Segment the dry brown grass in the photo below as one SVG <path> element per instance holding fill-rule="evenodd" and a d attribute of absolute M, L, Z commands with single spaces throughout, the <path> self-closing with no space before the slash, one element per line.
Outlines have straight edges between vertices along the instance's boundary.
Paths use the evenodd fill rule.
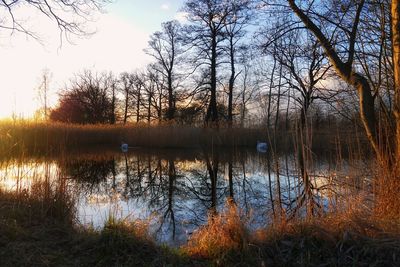
<path fill-rule="evenodd" d="M 375 182 L 375 186 L 374 190 L 375 196 L 375 205 L 374 210 L 375 216 L 382 219 L 386 221 L 385 225 L 389 226 L 392 225 L 395 227 L 400 225 L 400 170 L 395 169 L 391 169 L 387 167 L 385 168 L 380 168 L 377 175 Z"/>
<path fill-rule="evenodd" d="M 261 262 L 267 266 L 400 266 L 400 227 L 394 228 L 392 224 L 390 232 L 384 219 L 378 218 L 369 210 L 364 209 L 363 200 L 359 199 L 349 199 L 349 202 L 354 201 L 346 210 L 332 212 L 322 217 L 309 217 L 305 219 L 297 219 L 289 222 L 277 223 L 265 229 L 260 230 L 255 233 L 251 241 L 258 249 L 257 256 Z"/>
<path fill-rule="evenodd" d="M 265 139 L 265 130 L 258 129 L 226 128 L 217 129 L 168 124 L 152 125 L 139 124 L 135 125 L 86 125 L 21 121 L 15 123 L 11 121 L 2 121 L 0 124 L 0 151 L 3 156 L 12 153 L 40 152 L 45 153 L 58 152 L 75 148 L 102 146 L 113 146 L 118 148 L 123 141 L 133 147 L 162 148 L 191 148 L 213 146 L 226 146 L 230 147 L 241 146 L 250 146 L 255 147 L 257 140 L 261 140 Z"/>
<path fill-rule="evenodd" d="M 400 226 L 395 229 L 392 224 L 389 232 L 385 221 L 374 216 L 372 212 L 361 208 L 363 199 L 358 199 L 352 199 L 346 210 L 332 212 L 322 217 L 299 218 L 289 221 L 283 219 L 275 220 L 270 226 L 250 233 L 246 226 L 247 221 L 232 203 L 228 203 L 227 207 L 221 214 L 210 216 L 207 224 L 195 232 L 190 239 L 187 245 L 183 247 L 183 251 L 191 257 L 205 259 L 213 265 L 218 266 L 400 266 Z"/>
<path fill-rule="evenodd" d="M 35 181 L 29 189 L 24 189 L 18 192 L 9 192 L 2 190 L 0 190 L 2 208 L 5 212 L 1 213 L 2 218 L 5 222 L 10 218 L 14 218 L 26 225 L 39 224 L 47 220 L 72 225 L 75 220 L 75 204 L 72 196 L 67 192 L 65 187 L 59 184 L 55 185 L 47 181 Z"/>
<path fill-rule="evenodd" d="M 249 234 L 246 225 L 246 217 L 239 211 L 234 203 L 230 201 L 228 201 L 224 210 L 219 214 L 210 213 L 207 224 L 201 227 L 193 233 L 188 242 L 183 248 L 183 251 L 191 257 L 210 260 L 218 265 L 222 265 L 236 261 L 245 263 L 244 257 L 246 257 L 246 251 L 248 250 Z"/>
<path fill-rule="evenodd" d="M 400 266 L 400 227 L 391 226 L 389 231 L 385 221 L 378 218 L 366 210 L 360 209 L 363 199 L 353 200 L 346 211 L 336 211 L 325 216 L 287 221 L 283 219 L 276 221 L 269 227 L 250 233 L 247 227 L 248 220 L 232 202 L 228 202 L 224 211 L 219 214 L 210 214 L 208 223 L 193 234 L 188 244 L 178 250 L 172 250 L 158 246 L 149 234 L 148 221 L 136 221 L 118 220 L 111 216 L 103 229 L 99 231 L 85 228 L 76 228 L 70 222 L 73 215 L 65 216 L 74 209 L 69 208 L 70 201 L 63 205 L 57 204 L 59 198 L 61 203 L 69 198 L 56 196 L 66 192 L 44 183 L 34 185 L 32 190 L 18 193 L 0 192 L 0 261 L 6 265 L 24 266 L 30 264 L 38 266 L 58 265 L 69 266 L 204 266 Z"/>
<path fill-rule="evenodd" d="M 101 230 L 80 227 L 74 224 L 75 211 L 66 191 L 43 182 L 34 184 L 29 191 L 14 192 L 0 191 L 0 266 L 168 266 L 189 266 L 193 264 L 180 256 L 177 252 L 158 246 L 149 234 L 147 221 L 121 221 L 111 217 Z"/>
<path fill-rule="evenodd" d="M 89 149 L 99 147 L 110 147 L 118 149 L 123 141 L 132 147 L 153 148 L 192 148 L 225 147 L 229 148 L 244 147 L 255 148 L 257 141 L 268 141 L 277 149 L 276 153 L 289 153 L 293 151 L 294 134 L 291 130 L 278 132 L 275 141 L 272 135 L 268 137 L 266 129 L 230 128 L 222 126 L 218 129 L 212 128 L 197 127 L 184 125 L 166 124 L 149 125 L 145 124 L 113 125 L 88 125 L 57 123 L 50 123 L 27 121 L 0 121 L 0 157 L 25 154 L 34 155 L 34 154 L 47 155 L 77 149 Z M 322 129 L 314 132 L 313 143 L 313 152 L 317 154 L 323 153 L 334 154 L 337 147 L 342 147 L 341 153 L 349 153 L 348 149 L 353 149 L 351 144 L 359 142 L 347 131 L 330 131 Z M 337 143 L 338 138 L 342 141 Z"/>

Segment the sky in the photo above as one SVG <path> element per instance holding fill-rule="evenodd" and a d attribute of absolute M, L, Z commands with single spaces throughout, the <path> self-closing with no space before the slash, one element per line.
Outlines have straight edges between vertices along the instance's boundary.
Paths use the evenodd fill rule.
<path fill-rule="evenodd" d="M 95 34 L 84 38 L 73 38 L 73 44 L 63 41 L 61 46 L 58 32 L 52 23 L 38 16 L 30 10 L 22 10 L 28 18 L 38 18 L 36 24 L 32 22 L 32 29 L 41 36 L 41 42 L 20 34 L 11 34 L 5 31 L 0 31 L 0 118 L 9 117 L 13 114 L 26 118 L 32 117 L 35 111 L 41 106 L 38 96 L 38 88 L 41 83 L 41 75 L 46 68 L 50 71 L 50 107 L 57 104 L 57 92 L 64 88 L 73 75 L 85 69 L 89 69 L 97 71 L 111 71 L 116 74 L 125 71 L 131 71 L 144 66 L 152 59 L 142 51 L 147 47 L 149 36 L 156 31 L 161 30 L 161 23 L 173 19 L 182 20 L 183 16 L 179 10 L 183 4 L 183 0 L 116 0 L 105 7 L 105 12 L 97 14 L 87 26 L 91 30 L 95 30 Z"/>

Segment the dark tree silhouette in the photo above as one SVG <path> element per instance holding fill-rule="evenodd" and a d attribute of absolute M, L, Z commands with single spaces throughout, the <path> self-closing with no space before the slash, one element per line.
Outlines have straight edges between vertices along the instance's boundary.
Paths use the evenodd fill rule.
<path fill-rule="evenodd" d="M 141 78 L 143 82 L 143 94 L 144 100 L 143 98 L 142 104 L 146 112 L 147 123 L 150 124 L 154 118 L 160 122 L 162 118 L 163 96 L 163 91 L 164 77 L 156 69 L 153 64 L 147 65 L 147 70 Z"/>
<path fill-rule="evenodd" d="M 113 95 L 109 93 L 114 91 L 115 80 L 111 74 L 94 74 L 89 71 L 85 71 L 83 74 L 77 75 L 71 83 L 71 87 L 60 95 L 60 102 L 58 107 L 51 112 L 50 116 L 50 120 L 57 121 L 75 123 L 113 123 L 115 120 L 115 109 Z"/>
<path fill-rule="evenodd" d="M 210 121 L 214 123 L 218 123 L 217 94 L 217 69 L 222 52 L 222 43 L 225 39 L 224 28 L 227 22 L 227 17 L 231 12 L 231 6 L 224 1 L 220 0 L 188 0 L 184 6 L 183 11 L 188 13 L 188 19 L 190 24 L 184 27 L 186 42 L 195 49 L 193 61 L 195 69 L 204 65 L 208 67 L 209 79 L 208 84 L 210 95 L 210 100 L 205 119 L 207 124 Z"/>
<path fill-rule="evenodd" d="M 174 118 L 176 107 L 174 92 L 176 88 L 175 79 L 176 81 L 176 66 L 179 60 L 179 56 L 183 53 L 180 47 L 179 38 L 180 24 L 176 21 L 169 21 L 162 24 L 162 31 L 155 32 L 150 38 L 149 45 L 149 49 L 145 49 L 146 53 L 153 57 L 156 61 L 153 66 L 155 70 L 161 74 L 166 81 L 166 87 L 168 94 L 168 105 L 166 113 L 166 119 L 171 120 Z"/>
<path fill-rule="evenodd" d="M 241 46 L 240 42 L 246 34 L 245 29 L 252 17 L 252 11 L 251 0 L 242 0 L 240 1 L 229 1 L 228 5 L 230 5 L 230 12 L 227 17 L 224 30 L 227 37 L 227 53 L 229 58 L 230 68 L 230 75 L 228 89 L 228 125 L 232 127 L 233 117 L 233 94 L 235 83 L 239 73 L 237 73 L 236 68 L 236 58 Z"/>
<path fill-rule="evenodd" d="M 133 90 L 134 76 L 135 75 L 125 72 L 120 74 L 119 84 L 120 83 L 119 91 L 122 92 L 124 98 L 123 99 L 123 108 L 122 106 L 123 112 L 123 124 L 126 124 L 128 119 L 130 115 L 129 110 L 131 105 L 130 100 L 131 102 L 131 95 Z"/>
<path fill-rule="evenodd" d="M 140 72 L 135 72 L 132 77 L 133 85 L 133 89 L 131 95 L 134 100 L 133 101 L 135 105 L 135 112 L 136 122 L 139 122 L 141 119 L 141 105 L 143 101 L 143 96 L 142 96 L 144 89 L 144 80 L 145 74 Z"/>
<path fill-rule="evenodd" d="M 60 98 L 58 107 L 52 110 L 50 114 L 50 120 L 54 121 L 65 122 L 82 123 L 80 124 L 86 123 L 85 111 L 83 106 L 78 99 L 78 95 L 72 93 L 68 93 L 61 96 Z"/>

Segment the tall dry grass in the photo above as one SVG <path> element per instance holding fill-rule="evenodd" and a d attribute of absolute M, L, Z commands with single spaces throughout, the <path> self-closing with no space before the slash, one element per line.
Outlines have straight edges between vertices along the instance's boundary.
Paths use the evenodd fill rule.
<path fill-rule="evenodd" d="M 131 125 L 87 125 L 52 123 L 47 123 L 24 121 L 2 121 L 0 124 L 0 151 L 4 154 L 8 154 L 11 152 L 35 152 L 40 151 L 48 153 L 54 151 L 58 152 L 66 149 L 99 146 L 119 146 L 123 141 L 133 147 L 164 148 L 191 148 L 213 146 L 255 146 L 258 140 L 263 140 L 265 135 L 265 130 L 260 129 L 224 128 L 216 129 L 177 125 L 166 124 L 156 125 L 147 125 L 143 124 Z"/>
<path fill-rule="evenodd" d="M 259 250 L 258 254 L 260 259 L 267 266 L 399 266 L 400 262 L 400 240 L 398 235 L 386 231 L 379 227 L 379 223 L 361 212 L 343 212 L 328 215 L 324 217 L 305 221 L 294 221 L 283 224 L 278 224 L 265 230 L 261 231 L 254 235 L 253 243 Z"/>
<path fill-rule="evenodd" d="M 168 266 L 190 266 L 194 265 L 189 260 L 182 257 L 176 252 L 167 248 L 157 245 L 149 234 L 148 225 L 145 221 L 133 221 L 118 220 L 111 216 L 102 229 L 85 228 L 75 224 L 75 208 L 73 196 L 61 186 L 43 181 L 32 184 L 31 188 L 18 191 L 10 191 L 0 190 L 0 266 Z"/>
<path fill-rule="evenodd" d="M 228 200 L 225 208 L 221 213 L 217 214 L 211 212 L 209 215 L 207 224 L 201 227 L 193 233 L 188 242 L 183 248 L 183 251 L 191 257 L 210 260 L 217 265 L 223 265 L 237 261 L 237 264 L 251 262 L 250 258 L 246 258 L 247 254 L 250 237 L 250 233 L 247 228 L 247 224 L 246 217 L 240 212 L 232 201 Z"/>
<path fill-rule="evenodd" d="M 128 143 L 131 147 L 154 148 L 190 148 L 227 147 L 231 148 L 240 147 L 248 147 L 255 148 L 257 141 L 267 141 L 274 145 L 278 153 L 288 153 L 293 152 L 295 132 L 282 130 L 278 131 L 276 137 L 267 134 L 267 129 L 259 128 L 230 128 L 221 126 L 220 128 L 209 128 L 170 124 L 149 125 L 145 124 L 113 125 L 88 125 L 38 122 L 21 120 L 17 121 L 4 121 L 0 122 L 0 158 L 10 155 L 35 154 L 53 154 L 76 149 L 88 149 L 96 147 L 110 147 L 119 148 L 121 142 Z M 337 140 L 342 140 L 339 144 L 342 149 L 342 154 L 348 154 L 348 148 L 358 141 L 365 143 L 364 139 L 353 135 L 346 129 L 339 131 L 321 129 L 313 132 L 313 152 L 319 154 L 333 154 L 339 146 Z M 362 148 L 369 147 L 364 144 Z"/>
<path fill-rule="evenodd" d="M 190 257 L 205 259 L 210 265 L 217 266 L 400 266 L 400 228 L 387 231 L 381 220 L 375 217 L 369 212 L 360 208 L 364 206 L 361 199 L 354 199 L 352 204 L 348 205 L 348 209 L 329 213 L 321 217 L 296 218 L 289 221 L 281 218 L 267 227 L 251 231 L 246 227 L 247 219 L 241 215 L 236 206 L 230 202 L 222 213 L 210 215 L 207 224 L 199 228 L 191 237 L 188 243 L 181 249 Z"/>
<path fill-rule="evenodd" d="M 376 175 L 377 176 L 374 182 L 374 195 L 375 199 L 374 206 L 374 212 L 376 216 L 385 221 L 385 225 L 388 229 L 391 228 L 400 228 L 400 170 L 392 167 L 384 166 L 379 166 Z"/>

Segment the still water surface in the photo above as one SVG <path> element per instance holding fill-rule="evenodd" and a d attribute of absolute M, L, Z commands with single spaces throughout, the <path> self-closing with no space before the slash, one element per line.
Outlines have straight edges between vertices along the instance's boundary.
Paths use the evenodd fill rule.
<path fill-rule="evenodd" d="M 362 161 L 331 160 L 325 159 L 309 162 L 309 176 L 306 182 L 299 174 L 294 155 L 275 157 L 251 150 L 219 151 L 192 150 L 156 150 L 152 151 L 132 150 L 127 153 L 117 151 L 97 152 L 80 152 L 52 158 L 28 158 L 4 161 L 0 166 L 0 187 L 6 190 L 16 191 L 29 189 L 35 182 L 46 179 L 55 185 L 61 182 L 65 184 L 75 200 L 77 223 L 101 228 L 110 215 L 127 220 L 144 219 L 149 221 L 151 231 L 159 242 L 174 245 L 185 243 L 193 231 L 207 222 L 209 211 L 218 212 L 223 209 L 228 199 L 233 200 L 248 219 L 250 227 L 255 229 L 266 225 L 278 214 L 284 214 L 286 218 L 310 215 L 317 215 L 336 208 L 341 199 L 358 194 L 365 189 L 370 173 Z"/>

